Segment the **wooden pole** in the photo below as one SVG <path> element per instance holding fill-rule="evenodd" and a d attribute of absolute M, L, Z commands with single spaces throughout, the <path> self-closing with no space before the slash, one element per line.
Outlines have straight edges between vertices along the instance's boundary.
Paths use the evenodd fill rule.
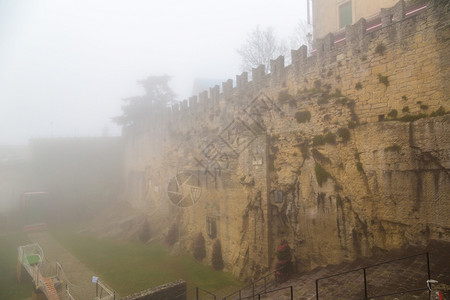
<path fill-rule="evenodd" d="M 21 275 L 22 271 L 22 265 L 19 259 L 17 261 L 17 265 L 16 270 L 18 282 L 21 283 L 22 275 L 21 277 L 22 273 Z"/>

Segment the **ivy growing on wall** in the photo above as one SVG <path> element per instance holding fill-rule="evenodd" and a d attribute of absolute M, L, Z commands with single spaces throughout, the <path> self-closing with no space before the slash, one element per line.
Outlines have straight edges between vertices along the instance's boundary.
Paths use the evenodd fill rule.
<path fill-rule="evenodd" d="M 331 174 L 324 169 L 321 165 L 317 164 L 316 163 L 315 168 L 316 179 L 320 187 L 321 186 L 329 179 L 327 178 L 331 178 Z"/>

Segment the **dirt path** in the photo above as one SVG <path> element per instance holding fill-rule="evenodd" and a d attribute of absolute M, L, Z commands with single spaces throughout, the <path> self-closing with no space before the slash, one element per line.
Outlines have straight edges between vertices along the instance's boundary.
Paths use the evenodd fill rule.
<path fill-rule="evenodd" d="M 35 232 L 27 234 L 32 242 L 37 243 L 42 247 L 46 259 L 54 266 L 55 262 L 58 261 L 62 266 L 65 274 L 69 283 L 70 293 L 77 299 L 93 299 L 96 295 L 96 285 L 92 281 L 92 277 L 96 274 L 92 271 L 68 251 L 52 237 L 46 232 Z M 117 295 L 115 299 L 120 299 L 119 295 Z"/>

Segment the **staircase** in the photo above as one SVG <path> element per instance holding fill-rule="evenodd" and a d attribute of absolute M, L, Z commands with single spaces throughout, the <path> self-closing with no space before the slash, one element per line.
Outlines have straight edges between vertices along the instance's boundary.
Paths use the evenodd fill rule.
<path fill-rule="evenodd" d="M 61 274 L 62 268 L 57 262 L 57 272 L 56 276 L 48 276 L 52 273 L 50 264 L 45 260 L 43 250 L 37 243 L 20 246 L 18 249 L 18 261 L 24 268 L 31 277 L 36 289 L 40 289 L 46 296 L 48 300 L 59 300 L 58 292 L 56 290 L 55 286 L 55 282 L 60 282 L 60 279 L 58 275 L 58 265 L 61 270 L 59 270 Z M 21 271 L 18 271 L 18 277 L 20 282 Z M 19 267 L 18 270 L 22 270 Z"/>
<path fill-rule="evenodd" d="M 53 282 L 51 278 L 49 277 L 44 277 L 43 280 L 45 288 L 44 287 L 45 291 L 44 293 L 47 295 L 47 299 L 50 300 L 59 300 L 59 297 L 56 290 Z"/>

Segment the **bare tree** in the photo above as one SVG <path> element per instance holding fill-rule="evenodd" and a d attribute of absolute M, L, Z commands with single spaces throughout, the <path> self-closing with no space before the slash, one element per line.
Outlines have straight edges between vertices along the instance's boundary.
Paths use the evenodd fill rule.
<path fill-rule="evenodd" d="M 304 45 L 308 46 L 308 51 L 310 51 L 312 39 L 312 26 L 303 20 L 299 20 L 299 21 L 296 26 L 290 39 L 290 45 L 292 49 L 297 49 Z"/>
<path fill-rule="evenodd" d="M 281 40 L 276 36 L 273 27 L 268 27 L 262 31 L 259 26 L 250 33 L 249 33 L 245 42 L 237 51 L 241 58 L 241 66 L 244 71 L 251 71 L 252 68 L 255 68 L 262 64 L 266 65 L 266 71 L 270 73 L 270 60 L 276 58 L 280 55 L 285 55 L 289 52 L 285 42 Z"/>

